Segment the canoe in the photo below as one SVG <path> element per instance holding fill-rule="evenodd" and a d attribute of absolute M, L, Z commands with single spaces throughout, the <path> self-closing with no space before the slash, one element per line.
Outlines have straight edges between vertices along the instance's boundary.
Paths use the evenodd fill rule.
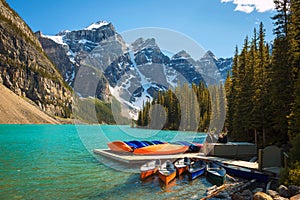
<path fill-rule="evenodd" d="M 206 167 L 206 163 L 202 160 L 195 160 L 197 161 L 192 161 L 188 168 L 188 171 L 190 179 L 193 180 L 204 174 Z"/>
<path fill-rule="evenodd" d="M 158 144 L 164 144 L 165 142 L 154 140 L 150 142 L 153 142 L 151 143 Z"/>
<path fill-rule="evenodd" d="M 122 141 L 116 140 L 118 141 L 111 142 L 107 144 L 110 149 L 110 150 L 118 152 L 131 152 L 133 151 L 132 147 L 131 147 L 124 142 Z"/>
<path fill-rule="evenodd" d="M 186 152 L 188 149 L 188 147 L 186 146 L 172 144 L 168 144 L 168 143 L 166 144 L 160 144 L 148 146 L 136 149 L 134 149 L 133 153 L 139 155 L 162 155 L 177 154 Z"/>
<path fill-rule="evenodd" d="M 186 158 L 179 159 L 174 162 L 174 166 L 175 166 L 177 172 L 177 176 L 179 176 L 188 170 L 189 163 L 187 163 L 187 159 L 189 158 L 184 157 Z"/>
<path fill-rule="evenodd" d="M 250 169 L 244 168 L 246 167 L 232 166 L 226 165 L 219 162 L 215 163 L 217 164 L 225 169 L 227 174 L 234 176 L 249 180 L 257 179 L 256 180 L 256 181 L 264 183 L 267 183 L 269 179 L 269 176 L 263 173 L 256 170 Z"/>
<path fill-rule="evenodd" d="M 199 152 L 201 148 L 190 142 L 184 141 L 175 141 L 177 142 L 172 142 L 173 144 L 177 144 L 182 145 L 190 147 L 189 148 L 187 152 L 195 153 Z"/>
<path fill-rule="evenodd" d="M 222 167 L 212 162 L 207 164 L 206 172 L 207 178 L 212 184 L 219 186 L 223 185 L 225 183 L 226 175 L 226 170 Z"/>
<path fill-rule="evenodd" d="M 158 174 L 160 181 L 161 179 L 163 183 L 167 185 L 169 183 L 173 180 L 175 179 L 176 175 L 176 169 L 172 162 L 168 160 L 169 161 L 164 162 L 160 167 L 158 170 Z"/>
<path fill-rule="evenodd" d="M 133 140 L 131 141 L 125 142 L 126 144 L 130 146 L 134 149 L 140 148 L 143 147 L 148 146 L 150 145 L 141 141 Z"/>
<path fill-rule="evenodd" d="M 154 145 L 156 144 L 151 141 L 140 141 L 142 142 L 148 145 L 148 146 L 150 145 Z"/>
<path fill-rule="evenodd" d="M 140 169 L 140 179 L 143 180 L 151 176 L 156 174 L 160 165 L 160 160 L 155 160 L 148 162 L 141 166 Z"/>

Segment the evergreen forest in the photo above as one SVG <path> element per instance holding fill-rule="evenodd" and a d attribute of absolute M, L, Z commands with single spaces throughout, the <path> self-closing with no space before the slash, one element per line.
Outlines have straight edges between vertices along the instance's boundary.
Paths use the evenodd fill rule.
<path fill-rule="evenodd" d="M 244 141 L 256 143 L 260 149 L 269 145 L 276 145 L 289 154 L 289 168 L 282 172 L 282 179 L 287 183 L 300 184 L 300 64 L 300 0 L 274 0 L 276 7 L 276 13 L 272 18 L 274 26 L 274 39 L 271 43 L 265 40 L 265 29 L 262 22 L 258 27 L 254 28 L 252 37 L 246 36 L 241 48 L 235 47 L 232 70 L 228 75 L 223 87 L 222 83 L 218 86 L 207 86 L 203 83 L 189 86 L 185 84 L 172 90 L 158 92 L 152 102 L 146 102 L 143 109 L 139 113 L 137 125 L 150 128 L 157 128 L 180 130 L 207 131 L 213 127 L 220 131 L 224 129 L 228 130 L 228 136 L 231 141 Z M 154 124 L 160 124 L 155 127 Z"/>

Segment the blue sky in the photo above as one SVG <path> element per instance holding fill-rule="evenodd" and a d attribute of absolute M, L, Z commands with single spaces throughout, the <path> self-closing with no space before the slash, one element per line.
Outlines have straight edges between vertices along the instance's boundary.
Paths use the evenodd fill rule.
<path fill-rule="evenodd" d="M 54 35 L 62 30 L 77 30 L 86 27 L 93 22 L 104 20 L 112 23 L 118 32 L 122 32 L 137 28 L 150 27 L 157 27 L 170 29 L 181 33 L 193 39 L 206 50 L 211 50 L 218 57 L 231 57 L 234 51 L 235 45 L 241 46 L 246 35 L 252 36 L 254 27 L 258 27 L 258 23 L 261 21 L 265 24 L 267 40 L 273 40 L 272 29 L 272 20 L 269 18 L 274 15 L 274 11 L 271 10 L 270 5 L 271 0 L 189 0 L 185 1 L 173 0 L 151 0 L 147 1 L 135 0 L 89 0 L 85 1 L 79 0 L 62 0 L 58 1 L 52 0 L 33 0 L 25 1 L 7 0 L 8 4 L 19 14 L 34 31 L 40 30 L 47 35 Z"/>

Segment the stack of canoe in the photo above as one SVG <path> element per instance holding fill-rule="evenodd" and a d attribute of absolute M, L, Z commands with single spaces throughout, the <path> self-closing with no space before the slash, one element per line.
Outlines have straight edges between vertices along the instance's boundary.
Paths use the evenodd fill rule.
<path fill-rule="evenodd" d="M 171 143 L 163 142 L 155 140 L 151 141 L 139 141 L 135 140 L 129 141 L 124 141 L 116 140 L 118 141 L 111 142 L 107 144 L 110 149 L 111 150 L 117 152 L 133 152 L 133 154 L 142 155 L 161 155 L 176 154 L 188 152 L 199 152 L 201 147 L 201 145 L 196 145 L 192 143 L 181 141 Z"/>

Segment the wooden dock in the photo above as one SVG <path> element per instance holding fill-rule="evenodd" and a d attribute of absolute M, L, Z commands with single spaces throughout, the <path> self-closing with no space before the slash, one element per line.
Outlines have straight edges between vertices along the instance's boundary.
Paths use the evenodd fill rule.
<path fill-rule="evenodd" d="M 157 159 L 164 160 L 173 160 L 173 161 L 179 158 L 189 157 L 190 158 L 198 158 L 207 161 L 218 161 L 223 163 L 226 164 L 243 167 L 251 169 L 258 169 L 258 163 L 256 162 L 251 162 L 239 160 L 210 156 L 206 156 L 202 153 L 187 153 L 183 154 L 163 155 L 135 155 L 131 153 L 120 153 L 114 152 L 108 149 L 94 149 L 93 151 L 94 153 L 108 158 L 125 164 L 141 164 L 146 162 L 149 161 Z"/>

